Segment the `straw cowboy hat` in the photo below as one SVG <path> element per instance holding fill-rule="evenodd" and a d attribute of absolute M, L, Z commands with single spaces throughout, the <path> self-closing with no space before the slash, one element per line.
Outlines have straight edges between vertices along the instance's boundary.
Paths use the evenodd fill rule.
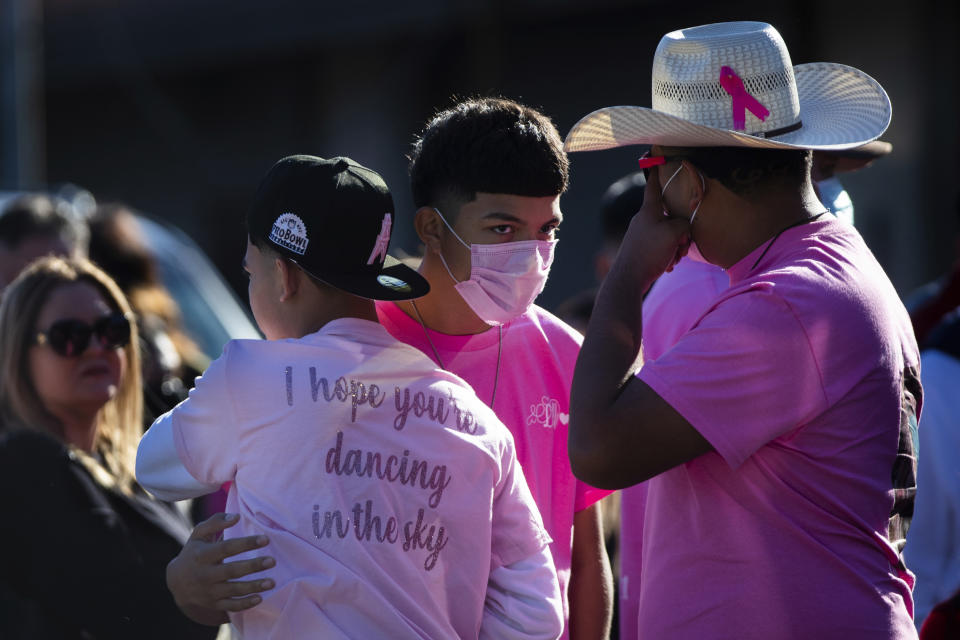
<path fill-rule="evenodd" d="M 654 144 L 685 147 L 727 146 L 765 148 L 835 150 L 856 148 L 877 138 L 886 130 L 891 118 L 891 105 L 885 90 L 868 75 L 852 67 L 831 63 L 815 63 L 793 66 L 784 41 L 773 26 L 759 22 L 730 22 L 706 25 L 672 32 L 662 38 L 653 59 L 652 86 L 652 108 L 625 106 L 605 107 L 582 118 L 570 131 L 564 144 L 567 151 L 590 151 L 635 144 Z"/>

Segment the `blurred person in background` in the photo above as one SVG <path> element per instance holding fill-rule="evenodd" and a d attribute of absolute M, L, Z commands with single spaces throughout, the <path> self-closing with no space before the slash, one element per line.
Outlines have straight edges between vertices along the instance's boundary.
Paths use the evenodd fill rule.
<path fill-rule="evenodd" d="M 938 604 L 925 619 L 919 632 L 919 640 L 955 640 L 960 637 L 960 590 L 948 599 Z"/>
<path fill-rule="evenodd" d="M 89 233 L 85 222 L 65 200 L 42 194 L 23 194 L 6 203 L 0 211 L 0 292 L 13 281 L 24 267 L 38 257 L 51 254 L 81 259 L 87 255 Z"/>
<path fill-rule="evenodd" d="M 193 381 L 208 366 L 207 358 L 183 330 L 179 306 L 161 281 L 156 261 L 149 247 L 143 231 L 133 212 L 123 204 L 105 204 L 97 207 L 88 222 L 90 230 L 89 258 L 112 277 L 124 293 L 136 315 L 140 338 L 145 402 L 144 421 L 145 427 L 186 398 Z"/>
<path fill-rule="evenodd" d="M 602 282 L 614 260 L 623 237 L 633 216 L 641 207 L 646 183 L 643 173 L 638 171 L 623 177 L 609 185 L 601 198 L 600 205 L 601 230 L 602 234 L 601 244 L 594 257 L 595 280 L 598 285 Z M 597 291 L 596 286 L 577 293 L 558 304 L 555 310 L 556 315 L 581 333 L 585 333 L 593 307 Z"/>
<path fill-rule="evenodd" d="M 0 512 L 4 513 L 0 544 L 11 553 L 0 571 L 0 638 L 46 639 L 211 638 L 217 631 L 194 624 L 180 613 L 164 585 L 165 568 L 189 536 L 189 526 L 179 514 L 146 494 L 134 480 L 134 453 L 143 424 L 137 332 L 130 307 L 115 282 L 86 259 L 46 257 L 30 265 L 5 291 L 0 308 L 0 483 Z"/>
<path fill-rule="evenodd" d="M 143 229 L 134 212 L 123 203 L 107 203 L 96 206 L 88 219 L 90 233 L 89 258 L 111 276 L 122 290 L 135 314 L 139 336 L 144 403 L 144 430 L 154 421 L 186 398 L 195 378 L 201 374 L 210 361 L 183 329 L 180 308 L 160 279 L 158 265 Z M 189 511 L 194 522 L 198 522 L 224 510 L 227 495 L 226 488 L 189 501 Z"/>
<path fill-rule="evenodd" d="M 918 473 L 918 491 L 909 541 L 905 553 L 917 578 L 914 596 L 916 605 L 915 620 L 918 629 L 931 616 L 930 629 L 943 627 L 949 620 L 949 605 L 944 605 L 935 616 L 930 612 L 941 602 L 947 600 L 960 589 L 960 393 L 960 314 L 954 313 L 929 333 L 925 349 L 921 350 L 922 376 L 924 388 L 924 412 L 919 424 L 919 439 L 922 458 Z M 960 637 L 960 619 L 955 611 L 958 599 L 954 597 L 952 629 L 956 635 L 941 635 L 937 637 Z"/>

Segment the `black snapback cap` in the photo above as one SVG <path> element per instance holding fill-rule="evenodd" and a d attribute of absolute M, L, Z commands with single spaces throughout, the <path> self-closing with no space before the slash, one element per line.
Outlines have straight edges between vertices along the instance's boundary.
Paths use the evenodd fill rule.
<path fill-rule="evenodd" d="M 378 300 L 402 300 L 420 297 L 429 292 L 429 285 L 421 275 L 387 254 L 395 215 L 392 197 L 386 184 L 377 173 L 344 156 L 327 159 L 306 155 L 284 157 L 274 165 L 262 180 L 247 218 L 248 231 L 251 237 L 263 242 L 317 279 L 357 296 Z"/>

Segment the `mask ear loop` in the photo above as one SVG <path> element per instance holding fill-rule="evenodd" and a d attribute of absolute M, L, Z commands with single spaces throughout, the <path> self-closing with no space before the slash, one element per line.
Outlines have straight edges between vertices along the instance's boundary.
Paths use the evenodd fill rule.
<path fill-rule="evenodd" d="M 661 196 L 664 194 L 667 188 L 672 181 L 678 174 L 683 168 L 682 162 L 679 168 L 675 171 L 661 189 Z"/>
<path fill-rule="evenodd" d="M 437 208 L 433 207 L 433 209 L 438 215 L 444 224 L 459 242 L 469 250 L 471 249 L 471 246 L 464 242 L 448 223 L 442 213 Z M 441 251 L 438 254 L 442 263 L 451 279 L 457 284 L 461 283 L 452 273 Z"/>
<path fill-rule="evenodd" d="M 703 200 L 703 194 L 699 203 L 695 208 L 691 217 L 689 223 L 692 226 L 695 218 L 699 209 L 702 204 Z M 702 187 L 702 193 L 705 192 L 705 181 L 702 174 L 698 170 L 698 174 L 701 179 Z"/>
<path fill-rule="evenodd" d="M 449 224 L 445 219 L 443 215 L 438 209 L 434 207 L 433 209 L 439 216 L 445 225 L 460 243 L 469 250 L 472 246 L 464 242 L 460 237 Z"/>

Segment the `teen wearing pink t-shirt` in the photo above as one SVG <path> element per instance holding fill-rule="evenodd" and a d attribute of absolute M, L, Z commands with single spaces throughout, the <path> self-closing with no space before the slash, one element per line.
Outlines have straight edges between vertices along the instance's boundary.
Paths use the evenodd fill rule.
<path fill-rule="evenodd" d="M 793 67 L 779 33 L 764 23 L 725 23 L 673 32 L 663 38 L 654 60 L 654 109 L 615 106 L 587 116 L 567 135 L 567 150 L 595 150 L 627 144 L 652 144 L 646 199 L 602 288 L 576 368 L 571 403 L 570 453 L 576 475 L 601 486 L 622 487 L 650 478 L 644 528 L 641 597 L 637 622 L 641 638 L 913 638 L 911 576 L 901 555 L 916 488 L 916 426 L 921 404 L 917 349 L 908 318 L 890 282 L 855 230 L 825 214 L 810 182 L 810 149 L 855 147 L 883 133 L 890 119 L 889 99 L 878 84 L 859 70 L 823 63 Z M 644 329 L 640 296 L 660 274 L 687 253 L 727 269 L 731 284 L 676 344 L 634 376 Z"/>
<path fill-rule="evenodd" d="M 247 221 L 250 236 L 244 266 L 250 277 L 250 307 L 267 340 L 232 340 L 198 381 L 189 398 L 153 423 L 137 450 L 137 477 L 147 488 L 165 499 L 196 497 L 231 482 L 227 506 L 240 520 L 211 555 L 188 580 L 173 563 L 167 577 L 179 607 L 196 620 L 216 625 L 226 609 L 243 638 L 274 638 L 557 638 L 563 628 L 559 586 L 548 547 L 549 539 L 518 464 L 510 433 L 462 379 L 438 369 L 423 353 L 392 338 L 377 321 L 373 300 L 401 300 L 425 294 L 429 286 L 415 271 L 386 258 L 393 221 L 393 201 L 380 176 L 348 159 L 293 156 L 279 161 L 262 182 Z M 269 559 L 247 556 L 223 566 L 217 561 L 261 538 L 269 538 Z M 270 572 L 256 580 L 225 582 L 269 567 Z M 265 590 L 263 596 L 230 598 Z"/>
<path fill-rule="evenodd" d="M 545 115 L 503 98 L 465 101 L 435 116 L 423 130 L 411 154 L 410 172 L 417 232 L 426 249 L 419 271 L 431 284 L 430 294 L 411 302 L 377 304 L 380 320 L 393 336 L 422 350 L 441 367 L 465 379 L 513 433 L 518 459 L 553 542 L 550 547 L 558 572 L 565 614 L 569 618 L 562 637 L 600 639 L 608 636 L 612 611 L 612 579 L 604 546 L 598 501 L 607 493 L 577 480 L 571 472 L 567 450 L 570 383 L 580 339 L 574 330 L 532 303 L 545 284 L 557 242 L 555 233 L 562 220 L 559 198 L 567 186 L 568 162 L 555 127 Z"/>

